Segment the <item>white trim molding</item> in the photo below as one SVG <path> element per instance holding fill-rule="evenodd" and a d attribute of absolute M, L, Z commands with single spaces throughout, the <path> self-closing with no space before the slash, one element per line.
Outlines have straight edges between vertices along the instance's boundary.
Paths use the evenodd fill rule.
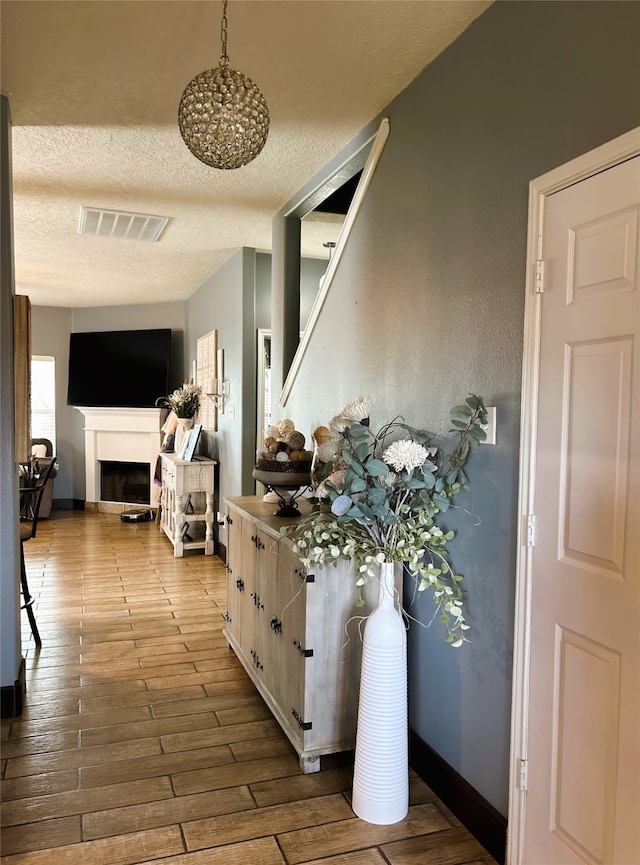
<path fill-rule="evenodd" d="M 284 383 L 280 397 L 280 405 L 285 406 L 289 397 L 306 349 L 326 298 L 332 285 L 333 279 L 355 220 L 363 202 L 389 134 L 389 119 L 383 118 L 374 139 L 368 156 L 334 249 L 311 310 L 301 339 Z M 370 142 L 366 141 L 361 149 L 368 147 Z"/>

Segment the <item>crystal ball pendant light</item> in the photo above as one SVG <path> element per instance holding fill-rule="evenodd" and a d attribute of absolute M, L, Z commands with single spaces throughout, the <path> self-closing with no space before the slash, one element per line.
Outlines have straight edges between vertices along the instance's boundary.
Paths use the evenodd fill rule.
<path fill-rule="evenodd" d="M 270 120 L 266 102 L 261 92 L 251 79 L 239 72 L 230 68 L 227 53 L 227 21 L 226 14 L 227 0 L 223 0 L 222 35 L 222 54 L 218 67 L 202 72 L 189 82 L 182 95 L 179 106 L 178 121 L 182 138 L 193 155 L 205 164 L 218 169 L 233 169 L 241 167 L 252 161 L 263 149 L 268 135 Z"/>

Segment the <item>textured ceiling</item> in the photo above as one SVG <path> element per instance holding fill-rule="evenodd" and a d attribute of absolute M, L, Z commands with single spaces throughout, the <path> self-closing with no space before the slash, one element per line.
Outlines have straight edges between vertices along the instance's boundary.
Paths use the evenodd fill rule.
<path fill-rule="evenodd" d="M 175 119 L 183 87 L 198 73 L 219 64 L 221 2 L 182 0 L 60 0 L 1 0 L 1 86 L 10 103 L 13 132 L 13 192 L 16 293 L 29 295 L 34 305 L 76 307 L 185 300 L 241 246 L 270 249 L 272 215 L 491 4 L 483 0 L 230 0 L 228 12 L 230 66 L 253 78 L 265 96 L 271 115 L 271 130 L 264 151 L 246 167 L 224 172 L 202 165 L 184 146 Z M 171 220 L 156 244 L 77 235 L 82 205 L 166 216 Z"/>

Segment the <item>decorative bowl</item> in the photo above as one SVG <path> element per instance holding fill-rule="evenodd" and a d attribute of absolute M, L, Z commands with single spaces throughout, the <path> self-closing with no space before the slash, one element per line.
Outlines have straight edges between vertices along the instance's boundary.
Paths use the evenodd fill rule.
<path fill-rule="evenodd" d="M 297 465 L 291 462 L 292 469 L 286 470 L 266 470 L 257 467 L 253 469 L 253 478 L 266 486 L 287 489 L 294 489 L 303 486 L 307 486 L 311 484 L 311 479 L 310 464 L 301 463 Z"/>

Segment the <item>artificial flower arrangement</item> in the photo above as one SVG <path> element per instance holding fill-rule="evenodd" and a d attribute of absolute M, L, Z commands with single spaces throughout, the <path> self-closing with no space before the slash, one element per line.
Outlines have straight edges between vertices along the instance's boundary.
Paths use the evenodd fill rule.
<path fill-rule="evenodd" d="M 471 394 L 464 403 L 452 409 L 452 430 L 455 443 L 450 453 L 445 454 L 432 433 L 408 426 L 400 416 L 387 423 L 375 434 L 369 426 L 371 398 L 363 397 L 350 403 L 324 427 L 318 427 L 314 433 L 317 449 L 313 472 L 316 488 L 312 511 L 294 525 L 280 529 L 282 534 L 291 537 L 304 565 L 334 565 L 340 560 L 355 560 L 358 606 L 363 606 L 362 587 L 368 580 L 377 578 L 377 566 L 384 562 L 402 562 L 415 580 L 417 591 L 432 590 L 436 605 L 436 614 L 447 629 L 446 641 L 456 648 L 466 641 L 464 633 L 469 629 L 463 614 L 462 577 L 453 571 L 448 561 L 447 543 L 454 537 L 454 531 L 444 531 L 436 522 L 437 515 L 446 512 L 457 494 L 470 488 L 464 469 L 472 445 L 486 438 L 487 413 L 482 398 Z"/>
<path fill-rule="evenodd" d="M 173 393 L 166 397 L 159 397 L 156 401 L 156 406 L 170 408 L 178 418 L 194 418 L 200 407 L 200 403 L 201 387 L 196 385 L 191 382 L 186 382 L 180 387 L 173 391 Z"/>

